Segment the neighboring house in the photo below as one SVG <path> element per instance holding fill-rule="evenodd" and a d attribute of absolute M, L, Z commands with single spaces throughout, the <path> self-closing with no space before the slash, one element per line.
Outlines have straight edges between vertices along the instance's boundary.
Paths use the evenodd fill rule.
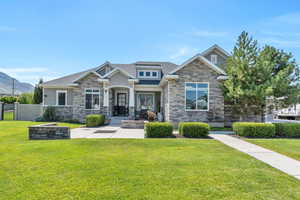
<path fill-rule="evenodd" d="M 136 119 L 142 117 L 145 112 L 149 110 L 162 114 L 164 121 L 169 121 L 175 124 L 181 121 L 201 121 L 210 123 L 216 126 L 224 126 L 224 98 L 220 86 L 226 78 L 226 74 L 224 70 L 226 57 L 230 55 L 218 45 L 214 45 L 202 53 L 196 55 L 180 65 L 169 62 L 137 62 L 130 64 L 114 64 L 107 62 L 98 67 L 46 82 L 42 84 L 44 89 L 43 106 L 56 106 L 58 115 L 65 119 L 75 119 L 84 121 L 86 115 L 93 113 L 100 113 L 110 117 L 117 116 L 128 116 L 129 119 Z"/>

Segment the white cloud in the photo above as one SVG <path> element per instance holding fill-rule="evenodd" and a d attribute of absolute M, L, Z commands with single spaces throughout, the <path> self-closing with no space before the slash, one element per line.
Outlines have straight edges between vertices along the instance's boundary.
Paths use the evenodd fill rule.
<path fill-rule="evenodd" d="M 216 31 L 201 30 L 197 30 L 190 33 L 190 34 L 197 37 L 224 37 L 228 35 L 228 32 Z"/>
<path fill-rule="evenodd" d="M 180 47 L 182 48 L 178 48 L 171 56 L 170 54 L 170 59 L 174 59 L 172 60 L 177 59 L 182 57 L 191 56 L 189 55 L 194 54 L 197 50 L 195 48 L 187 47 Z"/>
<path fill-rule="evenodd" d="M 263 38 L 259 40 L 262 42 L 268 44 L 273 44 L 281 47 L 292 48 L 300 48 L 300 40 L 290 40 L 274 38 Z"/>
<path fill-rule="evenodd" d="M 294 12 L 296 13 L 289 13 L 279 16 L 275 17 L 272 19 L 270 20 L 274 23 L 280 23 L 294 25 L 299 25 L 300 23 L 300 13 L 298 12 Z"/>
<path fill-rule="evenodd" d="M 56 72 L 52 72 L 47 69 L 49 68 L 41 67 L 27 67 L 15 68 L 9 67 L 11 68 L 5 67 L 0 67 L 0 72 L 3 72 L 16 79 L 22 82 L 26 82 L 30 83 L 34 85 L 35 84 L 39 81 L 40 78 L 43 78 L 43 80 L 50 80 L 58 77 Z"/>
<path fill-rule="evenodd" d="M 16 28 L 4 26 L 0 26 L 0 32 L 12 32 L 18 30 Z"/>
<path fill-rule="evenodd" d="M 49 69 L 40 67 L 24 68 L 1 68 L 0 66 L 0 71 L 6 73 L 29 73 L 44 72 L 49 71 L 47 70 Z"/>

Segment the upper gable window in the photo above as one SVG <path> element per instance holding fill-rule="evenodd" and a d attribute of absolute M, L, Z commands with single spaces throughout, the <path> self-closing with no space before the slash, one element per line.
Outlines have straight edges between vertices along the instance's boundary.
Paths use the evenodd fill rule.
<path fill-rule="evenodd" d="M 212 54 L 210 57 L 210 59 L 213 64 L 217 64 L 218 62 L 218 60 L 216 59 L 218 59 L 216 54 Z"/>
<path fill-rule="evenodd" d="M 157 70 L 138 70 L 138 78 L 144 78 L 148 79 L 146 78 L 158 79 L 159 77 L 159 71 Z"/>

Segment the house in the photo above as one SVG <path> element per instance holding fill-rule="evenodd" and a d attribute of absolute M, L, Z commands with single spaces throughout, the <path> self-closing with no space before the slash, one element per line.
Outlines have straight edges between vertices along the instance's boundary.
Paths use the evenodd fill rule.
<path fill-rule="evenodd" d="M 56 106 L 57 113 L 61 118 L 68 119 L 75 119 L 84 121 L 86 115 L 99 113 L 104 114 L 109 117 L 119 116 L 123 116 L 129 119 L 137 119 L 143 117 L 145 111 L 149 110 L 160 113 L 164 121 L 169 121 L 175 124 L 181 121 L 200 121 L 207 122 L 216 126 L 224 126 L 224 98 L 220 86 L 226 78 L 226 74 L 224 70 L 226 57 L 230 55 L 226 51 L 216 44 L 203 52 L 192 57 L 180 65 L 169 62 L 147 62 L 141 61 L 129 64 L 115 64 L 107 62 L 95 68 L 49 81 L 42 84 L 44 92 L 43 101 L 43 106 Z"/>

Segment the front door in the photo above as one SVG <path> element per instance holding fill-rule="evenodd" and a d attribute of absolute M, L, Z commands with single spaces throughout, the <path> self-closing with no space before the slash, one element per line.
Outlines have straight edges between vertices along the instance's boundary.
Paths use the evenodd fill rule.
<path fill-rule="evenodd" d="M 126 116 L 128 114 L 127 109 L 127 94 L 125 93 L 117 93 L 117 101 L 116 112 L 117 110 L 116 114 L 120 116 Z"/>

